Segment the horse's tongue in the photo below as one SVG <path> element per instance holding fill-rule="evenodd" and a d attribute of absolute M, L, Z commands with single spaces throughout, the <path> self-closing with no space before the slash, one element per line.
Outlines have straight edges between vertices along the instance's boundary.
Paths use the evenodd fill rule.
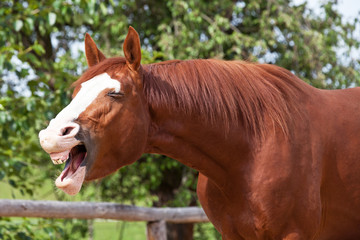
<path fill-rule="evenodd" d="M 70 165 L 69 167 L 71 172 L 75 172 L 79 167 L 84 159 L 86 155 L 86 153 L 84 152 L 80 152 L 82 153 L 79 153 L 74 157 L 71 159 Z"/>
<path fill-rule="evenodd" d="M 60 189 L 66 193 L 70 195 L 74 195 L 78 193 L 80 190 L 82 186 L 85 176 L 86 171 L 86 167 L 85 165 L 83 166 L 79 166 L 73 173 L 72 169 L 67 169 L 71 167 L 70 166 L 64 169 L 64 170 L 56 180 L 55 185 Z"/>

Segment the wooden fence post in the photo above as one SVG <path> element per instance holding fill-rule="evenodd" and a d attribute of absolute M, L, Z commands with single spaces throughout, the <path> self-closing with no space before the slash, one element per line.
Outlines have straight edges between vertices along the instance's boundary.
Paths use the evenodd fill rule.
<path fill-rule="evenodd" d="M 147 222 L 147 240 L 167 240 L 166 222 L 163 220 L 159 221 Z"/>

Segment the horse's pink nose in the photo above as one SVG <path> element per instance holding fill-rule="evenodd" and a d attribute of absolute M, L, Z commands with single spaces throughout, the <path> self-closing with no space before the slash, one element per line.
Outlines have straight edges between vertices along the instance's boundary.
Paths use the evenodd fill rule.
<path fill-rule="evenodd" d="M 69 149 L 78 144 L 79 142 L 75 137 L 81 127 L 76 123 L 71 122 L 62 127 L 58 127 L 57 125 L 51 123 L 47 128 L 39 132 L 39 137 L 40 143 L 42 147 L 46 152 L 50 153 L 61 152 Z"/>

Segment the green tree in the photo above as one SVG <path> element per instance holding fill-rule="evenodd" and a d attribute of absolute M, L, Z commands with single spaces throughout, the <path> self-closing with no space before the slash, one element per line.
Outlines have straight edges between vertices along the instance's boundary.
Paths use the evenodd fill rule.
<path fill-rule="evenodd" d="M 71 0 L 67 1 L 55 0 L 5 0 L 0 2 L 0 130 L 2 134 L 0 141 L 0 181 L 5 182 L 28 197 L 37 196 L 45 179 L 53 179 L 60 167 L 51 166 L 47 156 L 39 147 L 37 133 L 69 102 L 70 94 L 69 86 L 86 68 L 84 53 L 78 49 L 84 38 L 85 31 L 90 33 L 99 46 L 108 57 L 122 55 L 122 42 L 126 35 L 128 26 L 132 25 L 140 33 L 143 49 L 143 64 L 170 59 L 215 58 L 268 62 L 287 68 L 308 83 L 321 88 L 342 88 L 359 85 L 360 77 L 359 56 L 354 57 L 354 52 L 359 50 L 360 42 L 354 34 L 359 18 L 346 23 L 337 9 L 336 0 L 330 0 L 322 5 L 318 15 L 311 11 L 306 4 L 296 5 L 290 0 L 244 0 L 240 1 L 220 0 L 211 1 L 199 0 L 160 1 L 156 0 Z M 84 198 L 160 206 L 185 206 L 195 204 L 196 172 L 163 156 L 144 155 L 138 162 L 89 187 L 98 190 L 86 192 Z M 5 229 L 13 228 L 12 237 L 19 233 L 30 237 L 37 228 L 25 220 L 24 224 L 16 224 L 9 220 L 0 224 Z M 82 222 L 42 221 L 43 230 L 67 225 L 80 226 Z M 0 237 L 10 234 L 5 231 L 0 232 Z M 59 198 L 64 198 L 60 193 L 55 192 Z M 195 234 L 196 239 L 201 239 L 200 234 Z M 27 230 L 22 232 L 25 223 Z M 81 227 L 79 233 L 86 231 Z"/>

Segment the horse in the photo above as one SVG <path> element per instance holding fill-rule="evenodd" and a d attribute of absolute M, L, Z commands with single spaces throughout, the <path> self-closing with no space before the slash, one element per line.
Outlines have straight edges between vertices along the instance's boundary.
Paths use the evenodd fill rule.
<path fill-rule="evenodd" d="M 64 170 L 55 181 L 56 186 L 71 196 L 79 192 L 84 181 L 101 178 L 135 161 L 144 153 L 154 153 L 166 155 L 198 171 L 197 195 L 202 206 L 209 219 L 224 239 L 283 239 L 289 240 L 312 239 L 360 239 L 360 129 L 360 88 L 338 90 L 321 90 L 308 85 L 289 71 L 275 65 L 254 63 L 243 61 L 227 61 L 211 59 L 183 60 L 174 60 L 144 65 L 141 64 L 141 48 L 139 36 L 130 26 L 123 47 L 124 57 L 106 58 L 89 35 L 85 35 L 85 50 L 88 69 L 74 84 L 73 100 L 39 134 L 40 144 L 56 165 L 66 163 Z"/>

